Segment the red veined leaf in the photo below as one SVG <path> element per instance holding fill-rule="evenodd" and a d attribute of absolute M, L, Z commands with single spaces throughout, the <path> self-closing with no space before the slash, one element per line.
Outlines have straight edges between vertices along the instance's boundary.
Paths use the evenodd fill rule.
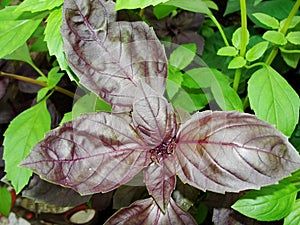
<path fill-rule="evenodd" d="M 157 146 L 164 142 L 168 144 L 171 139 L 176 135 L 177 126 L 174 111 L 172 107 L 166 100 L 162 95 L 160 95 L 148 86 L 148 85 L 141 82 L 140 85 L 140 91 L 137 92 L 137 96 L 133 104 L 133 113 L 132 111 L 133 124 L 136 128 L 136 131 L 149 146 Z"/>
<path fill-rule="evenodd" d="M 161 160 L 159 164 L 158 163 L 154 163 L 145 169 L 144 173 L 146 186 L 150 195 L 154 198 L 156 202 L 162 211 L 165 211 L 170 200 L 172 192 L 175 188 L 176 182 L 176 166 L 174 156 L 170 154 Z"/>
<path fill-rule="evenodd" d="M 35 146 L 28 157 L 23 161 L 22 165 L 31 169 L 45 179 L 58 184 L 72 188 L 83 195 L 101 192 L 107 192 L 116 188 L 130 180 L 151 162 L 148 148 L 140 139 L 133 128 L 130 125 L 130 117 L 124 114 L 112 114 L 104 112 L 100 112 L 93 114 L 85 114 L 70 122 L 68 122 L 59 128 L 53 130 L 47 134 L 44 140 Z"/>
<path fill-rule="evenodd" d="M 140 79 L 149 84 L 155 90 L 162 94 L 165 89 L 165 81 L 167 74 L 167 61 L 163 47 L 157 38 L 152 28 L 143 22 L 127 22 L 123 21 L 117 22 L 113 19 L 116 15 L 113 1 L 96 1 L 70 0 L 64 2 L 63 14 L 62 35 L 64 39 L 64 47 L 69 65 L 79 78 L 81 83 L 107 101 L 112 104 L 113 110 L 122 110 L 130 108 Z"/>
<path fill-rule="evenodd" d="M 277 130 L 271 125 L 258 119 L 252 115 L 233 111 L 229 112 L 217 112 L 205 111 L 193 115 L 180 129 L 178 133 L 175 151 L 178 164 L 177 169 L 177 174 L 183 182 L 203 190 L 208 190 L 216 192 L 237 192 L 247 189 L 256 189 L 262 186 L 275 183 L 300 167 L 300 158 L 298 153 L 288 141 L 287 137 Z"/>
<path fill-rule="evenodd" d="M 120 210 L 113 215 L 104 225 L 113 225 L 117 224 L 120 225 L 128 225 L 126 224 L 135 225 L 149 224 L 154 225 L 174 225 L 172 224 L 181 225 L 185 225 L 187 224 L 192 225 L 196 225 L 196 223 L 192 216 L 178 207 L 172 198 L 170 199 L 170 203 L 166 209 L 166 213 L 163 213 L 152 198 L 141 200 L 135 202 L 128 207 Z"/>

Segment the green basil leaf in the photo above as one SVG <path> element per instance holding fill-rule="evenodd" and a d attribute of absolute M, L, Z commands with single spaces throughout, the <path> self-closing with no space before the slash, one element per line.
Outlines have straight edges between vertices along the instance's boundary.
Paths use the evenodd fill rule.
<path fill-rule="evenodd" d="M 63 4 L 63 0 L 42 0 L 44 1 L 36 0 L 25 0 L 17 7 L 16 11 L 19 12 L 29 11 L 34 12 L 39 12 L 54 9 L 54 8 L 62 5 Z"/>
<path fill-rule="evenodd" d="M 262 221 L 268 221 L 279 220 L 283 218 L 288 215 L 295 201 L 297 193 L 297 189 L 294 185 L 284 182 L 278 184 L 264 187 L 259 190 L 253 190 L 248 192 L 233 205 L 232 204 L 232 208 L 245 215 L 252 218 Z"/>
<path fill-rule="evenodd" d="M 290 29 L 296 27 L 297 25 L 300 21 L 300 16 L 294 16 L 291 21 L 288 28 Z M 288 19 L 282 19 L 284 20 L 280 21 L 280 28 L 281 30 L 284 26 L 287 20 Z"/>
<path fill-rule="evenodd" d="M 211 15 L 212 14 L 205 2 L 202 0 L 170 0 L 163 4 L 166 5 L 171 5 L 185 10 L 199 13 L 203 13 L 209 15 Z"/>
<path fill-rule="evenodd" d="M 26 19 L 28 20 L 17 20 L 7 21 L 1 22 L 0 31 L 1 34 L 0 39 L 0 58 L 2 58 L 7 55 L 10 54 L 17 49 L 22 46 L 36 29 L 40 23 L 42 19 L 36 20 L 30 20 Z"/>
<path fill-rule="evenodd" d="M 299 225 L 300 223 L 300 199 L 297 199 L 294 204 L 290 212 L 284 219 L 284 225 Z"/>
<path fill-rule="evenodd" d="M 270 44 L 266 41 L 264 41 L 259 43 L 258 43 L 251 48 L 246 52 L 246 57 L 247 61 L 252 62 L 258 59 L 263 56 L 263 55 L 267 49 L 268 48 L 268 44 Z"/>
<path fill-rule="evenodd" d="M 250 78 L 248 82 L 248 93 L 251 107 L 254 111 L 257 117 L 270 123 L 275 125 L 277 129 L 278 129 L 286 135 L 290 136 L 295 128 L 296 124 L 298 123 L 300 102 L 299 97 L 295 91 L 283 77 L 270 66 L 266 66 L 261 69 L 257 70 Z"/>
<path fill-rule="evenodd" d="M 279 27 L 279 21 L 275 18 L 267 14 L 263 13 L 256 13 L 252 14 L 252 15 L 263 24 L 273 29 L 278 29 Z"/>
<path fill-rule="evenodd" d="M 165 2 L 169 0 L 138 0 L 140 1 L 132 0 L 117 0 L 116 3 L 116 10 L 125 9 L 127 9 L 146 8 L 146 7 L 151 5 L 154 6 Z"/>
<path fill-rule="evenodd" d="M 287 40 L 291 43 L 296 45 L 300 45 L 300 31 L 296 31 L 292 32 L 289 32 L 286 37 Z"/>
<path fill-rule="evenodd" d="M 235 47 L 231 46 L 227 46 L 220 48 L 217 53 L 217 55 L 226 56 L 236 56 L 238 53 L 238 51 Z"/>
<path fill-rule="evenodd" d="M 239 56 L 237 56 L 233 58 L 230 62 L 228 66 L 229 69 L 234 69 L 241 68 L 246 65 L 246 61 L 243 57 Z"/>
<path fill-rule="evenodd" d="M 32 171 L 26 168 L 19 167 L 19 163 L 29 154 L 33 146 L 38 142 L 43 139 L 46 132 L 50 130 L 51 119 L 46 105 L 46 101 L 42 101 L 34 106 L 24 111 L 12 120 L 10 124 L 4 134 L 4 153 L 3 157 L 5 161 L 5 171 L 7 175 L 8 181 L 9 179 L 18 194 L 22 189 L 28 182 L 31 175 L 32 175 Z"/>
<path fill-rule="evenodd" d="M 268 41 L 277 45 L 285 45 L 287 42 L 286 38 L 285 38 L 284 34 L 280 33 L 282 32 L 276 31 L 267 31 L 263 34 L 263 38 Z"/>
<path fill-rule="evenodd" d="M 235 30 L 232 36 L 232 43 L 235 48 L 240 49 L 241 49 L 242 33 L 242 29 L 240 26 L 239 28 Z M 247 29 L 246 40 L 246 45 L 248 45 L 249 41 L 249 33 Z"/>

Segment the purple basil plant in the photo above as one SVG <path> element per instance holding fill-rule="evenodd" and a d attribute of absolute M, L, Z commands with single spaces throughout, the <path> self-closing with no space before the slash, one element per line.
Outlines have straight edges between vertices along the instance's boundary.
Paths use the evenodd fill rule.
<path fill-rule="evenodd" d="M 255 189 L 277 182 L 300 167 L 300 156 L 285 136 L 271 125 L 258 119 L 252 115 L 238 112 L 206 111 L 196 113 L 181 124 L 172 106 L 164 96 L 168 64 L 163 47 L 155 35 L 154 31 L 142 22 L 116 22 L 113 2 L 102 0 L 91 1 L 75 0 L 66 0 L 64 3 L 62 31 L 65 51 L 69 65 L 79 78 L 82 85 L 94 92 L 111 104 L 113 112 L 100 112 L 85 114 L 49 132 L 43 140 L 35 146 L 28 157 L 22 162 L 22 166 L 29 168 L 46 180 L 74 189 L 82 195 L 111 191 L 132 180 L 137 174 L 142 173 L 150 198 L 137 201 L 115 213 L 105 224 L 197 224 L 192 216 L 178 206 L 172 197 L 177 177 L 183 182 L 204 191 L 208 190 L 220 193 Z"/>

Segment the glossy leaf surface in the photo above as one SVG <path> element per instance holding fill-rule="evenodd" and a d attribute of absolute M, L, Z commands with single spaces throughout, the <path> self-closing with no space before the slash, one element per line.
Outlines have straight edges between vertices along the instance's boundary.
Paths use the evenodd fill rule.
<path fill-rule="evenodd" d="M 15 118 L 11 122 L 8 128 L 4 134 L 5 137 L 3 145 L 4 145 L 4 153 L 3 157 L 5 161 L 5 172 L 7 173 L 7 177 L 11 182 L 17 193 L 19 193 L 22 189 L 28 182 L 31 175 L 32 175 L 32 171 L 25 168 L 19 167 L 19 165 L 24 158 L 28 155 L 31 149 L 37 143 L 42 140 L 46 132 L 50 131 L 50 126 L 51 122 L 49 113 L 46 106 L 46 102 L 44 100 L 38 104 L 24 111 Z"/>
<path fill-rule="evenodd" d="M 249 217 L 254 218 L 261 221 L 270 221 L 279 220 L 283 218 L 288 215 L 295 201 L 297 194 L 297 188 L 293 184 L 285 183 L 278 183 L 280 184 L 263 187 L 260 191 L 254 190 L 247 193 L 232 206 L 232 208 Z"/>
<path fill-rule="evenodd" d="M 276 128 L 283 132 L 285 135 L 290 136 L 298 122 L 299 116 L 299 107 L 300 103 L 299 96 L 282 76 L 272 68 L 268 66 L 256 71 L 251 77 L 248 82 L 248 92 L 251 108 L 255 111 L 255 115 L 259 118 L 264 120 L 276 126 Z"/>
<path fill-rule="evenodd" d="M 33 12 L 37 12 L 41 11 L 50 10 L 63 4 L 63 0 L 45 0 L 41 1 L 37 0 L 25 0 L 17 7 L 16 11 L 19 12 L 29 11 Z"/>
<path fill-rule="evenodd" d="M 284 225 L 296 225 L 300 224 L 300 200 L 298 199 L 297 199 L 294 204 L 290 212 L 284 219 Z"/>
<path fill-rule="evenodd" d="M 110 102 L 115 110 L 119 106 L 121 110 L 130 108 L 140 79 L 144 81 L 161 94 L 164 92 L 166 75 L 167 75 L 167 61 L 164 50 L 157 38 L 154 32 L 148 25 L 143 22 L 115 22 L 114 2 L 110 1 L 103 2 L 93 1 L 88 2 L 81 0 L 79 1 L 68 1 L 64 3 L 62 33 L 64 40 L 64 47 L 69 65 L 80 79 L 81 83 L 107 101 Z"/>
<path fill-rule="evenodd" d="M 230 112 L 218 112 L 204 111 L 206 112 L 196 113 L 182 126 L 178 132 L 176 147 L 174 151 L 177 157 L 177 174 L 182 181 L 203 190 L 208 190 L 216 192 L 237 192 L 247 189 L 255 189 L 261 186 L 271 184 L 286 176 L 295 170 L 299 168 L 300 158 L 297 152 L 289 142 L 286 137 L 278 131 L 271 125 L 258 119 L 252 115 L 232 111 Z"/>
<path fill-rule="evenodd" d="M 275 18 L 267 14 L 261 13 L 255 13 L 252 15 L 262 23 L 267 26 L 273 29 L 278 29 L 279 27 L 279 21 Z"/>
<path fill-rule="evenodd" d="M 46 179 L 64 186 L 70 187 L 77 191 L 83 195 L 100 192 L 107 192 L 116 188 L 132 179 L 140 171 L 151 162 L 143 142 L 138 139 L 136 133 L 130 125 L 130 118 L 124 114 L 113 114 L 102 112 L 92 114 L 85 114 L 70 122 L 66 123 L 59 128 L 49 132 L 44 140 L 35 146 L 30 154 L 23 162 L 23 166 L 30 168 Z"/>
<path fill-rule="evenodd" d="M 148 199 L 136 201 L 128 207 L 120 210 L 111 217 L 104 225 L 110 225 L 117 224 L 121 225 L 124 224 L 141 225 L 147 223 L 145 224 L 160 225 L 162 224 L 167 225 L 173 225 L 171 224 L 184 225 L 188 224 L 191 225 L 195 225 L 196 223 L 190 214 L 184 211 L 176 205 L 173 199 L 170 199 L 170 203 L 167 208 L 165 214 L 163 213 L 155 203 L 153 199 L 149 198 Z"/>
<path fill-rule="evenodd" d="M 138 1 L 132 0 L 117 0 L 116 3 L 116 10 L 125 9 L 134 9 L 139 8 L 143 9 L 151 5 L 156 5 L 167 1 L 169 0 L 142 0 Z"/>

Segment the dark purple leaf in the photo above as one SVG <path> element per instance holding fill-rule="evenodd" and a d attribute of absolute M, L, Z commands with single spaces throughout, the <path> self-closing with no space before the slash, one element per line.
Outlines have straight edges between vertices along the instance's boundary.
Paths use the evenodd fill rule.
<path fill-rule="evenodd" d="M 0 78 L 0 100 L 5 94 L 9 83 L 9 79 L 7 78 Z"/>
<path fill-rule="evenodd" d="M 175 188 L 176 182 L 176 166 L 174 156 L 170 154 L 163 158 L 159 164 L 153 163 L 149 167 L 145 169 L 145 180 L 146 186 L 150 195 L 154 198 L 159 207 L 164 211 L 169 203 L 172 193 Z"/>
<path fill-rule="evenodd" d="M 190 225 L 196 225 L 196 223 L 192 216 L 178 207 L 172 198 L 170 199 L 170 203 L 166 209 L 165 214 L 163 213 L 152 198 L 147 198 L 149 199 L 141 200 L 137 201 L 126 208 L 120 210 L 116 213 L 107 221 L 106 221 L 105 225 L 111 225 L 115 224 L 124 225 L 128 224 L 133 225 L 151 224 L 152 225 L 185 225 L 189 224 Z"/>
<path fill-rule="evenodd" d="M 94 194 L 91 199 L 90 201 L 92 208 L 98 211 L 102 211 L 108 208 L 111 204 L 113 196 L 113 191 L 105 193 L 102 193 Z"/>
<path fill-rule="evenodd" d="M 39 174 L 47 180 L 72 188 L 83 195 L 100 192 L 107 192 L 116 188 L 130 180 L 151 162 L 149 150 L 140 139 L 134 130 L 130 125 L 130 117 L 124 114 L 113 114 L 102 112 L 83 115 L 72 121 L 65 124 L 59 128 L 53 130 L 47 134 L 45 139 L 34 147 L 30 154 L 23 162 L 23 166 L 27 167 Z"/>
<path fill-rule="evenodd" d="M 35 175 L 34 175 L 30 181 L 28 185 L 22 192 L 22 196 L 25 197 L 33 199 L 37 202 L 41 202 L 49 204 L 56 205 L 64 207 L 69 206 L 74 206 L 82 204 L 87 202 L 92 197 L 90 196 L 81 196 L 76 192 L 74 190 L 50 183 L 39 178 L 39 176 Z"/>
<path fill-rule="evenodd" d="M 133 111 L 132 115 L 133 119 L 133 124 L 135 127 L 137 132 L 148 145 L 155 147 L 159 145 L 163 142 L 168 143 L 176 134 L 176 122 L 175 115 L 174 111 L 172 107 L 166 100 L 163 96 L 159 95 L 148 86 L 147 87 L 145 83 L 141 85 L 141 90 L 137 94 L 141 97 L 136 97 L 133 106 Z"/>
<path fill-rule="evenodd" d="M 131 186 L 123 185 L 118 188 L 117 188 L 113 197 L 113 209 L 119 209 L 123 207 L 126 207 L 131 204 L 135 201 L 149 197 L 149 195 L 145 186 Z"/>
<path fill-rule="evenodd" d="M 114 8 L 114 3 L 111 1 L 95 1 L 72 0 L 64 2 L 64 7 L 62 33 L 64 40 L 64 47 L 69 65 L 79 78 L 81 83 L 104 99 L 112 104 L 114 110 L 118 109 L 122 110 L 130 108 L 140 79 L 144 81 L 161 94 L 164 92 L 167 73 L 167 61 L 164 50 L 157 38 L 153 30 L 148 25 L 143 22 L 126 22 L 122 21 L 118 22 L 113 21 L 116 15 Z"/>
<path fill-rule="evenodd" d="M 216 192 L 237 192 L 247 189 L 256 189 L 264 185 L 272 184 L 289 174 L 300 167 L 300 158 L 298 154 L 286 137 L 271 125 L 258 119 L 253 115 L 231 111 L 232 112 L 216 112 L 207 111 L 195 114 L 179 129 L 175 151 L 178 163 L 177 170 L 177 174 L 183 182 L 203 190 L 208 190 Z"/>

